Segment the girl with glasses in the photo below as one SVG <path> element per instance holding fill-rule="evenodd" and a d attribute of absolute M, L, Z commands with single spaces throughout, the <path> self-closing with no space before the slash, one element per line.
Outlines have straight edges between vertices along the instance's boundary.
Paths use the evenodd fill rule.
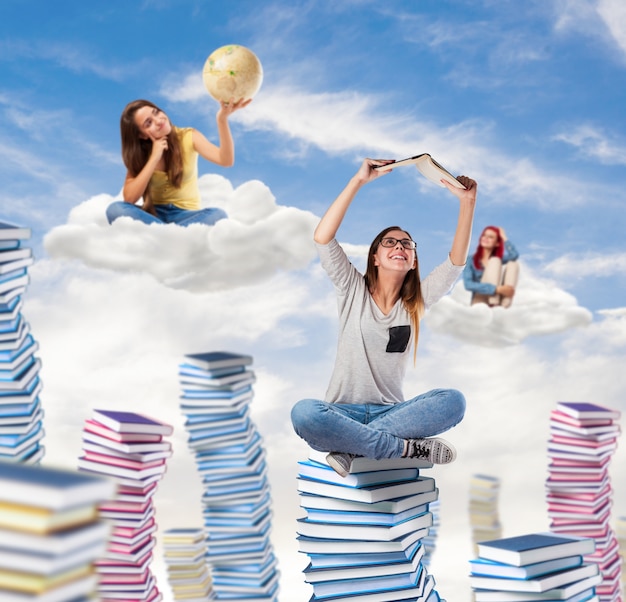
<path fill-rule="evenodd" d="M 361 187 L 389 172 L 374 169 L 390 161 L 365 159 L 357 172 L 328 209 L 315 230 L 314 238 L 322 264 L 334 285 L 338 299 L 340 330 L 335 366 L 324 400 L 303 399 L 293 407 L 291 415 L 295 431 L 314 449 L 328 452 L 327 461 L 342 476 L 348 475 L 353 457 L 360 456 L 377 459 L 400 457 L 418 457 L 434 463 L 447 464 L 456 458 L 454 446 L 442 439 L 432 437 L 455 426 L 464 416 L 465 399 L 459 391 L 448 389 L 436 389 L 406 400 L 402 387 L 408 355 L 415 361 L 420 320 L 425 310 L 449 291 L 463 270 L 470 241 L 477 187 L 476 181 L 464 176 L 458 178 L 465 190 L 441 181 L 459 200 L 458 221 L 449 256 L 421 282 L 415 244 L 409 233 L 397 226 L 388 227 L 377 235 L 370 246 L 365 276 L 356 270 L 335 238 L 348 209 Z"/>
<path fill-rule="evenodd" d="M 120 122 L 122 146 L 122 157 L 127 170 L 123 191 L 124 201 L 113 202 L 107 209 L 106 213 L 109 223 L 124 215 L 148 224 L 157 223 L 175 223 L 185 226 L 195 223 L 210 225 L 227 216 L 220 208 L 201 208 L 198 186 L 198 156 L 223 167 L 231 167 L 234 163 L 234 144 L 227 118 L 235 111 L 248 105 L 252 99 L 222 102 L 216 116 L 219 141 L 219 147 L 212 143 L 202 134 L 193 128 L 179 128 L 173 125 L 166 114 L 152 102 L 145 100 L 136 100 L 128 104 L 123 111 Z M 141 198 L 143 205 L 136 205 Z"/>

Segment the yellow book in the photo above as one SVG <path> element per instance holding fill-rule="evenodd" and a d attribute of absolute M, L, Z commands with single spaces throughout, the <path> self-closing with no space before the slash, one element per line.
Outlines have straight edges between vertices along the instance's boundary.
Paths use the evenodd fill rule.
<path fill-rule="evenodd" d="M 38 507 L 0 501 L 0 527 L 18 531 L 40 534 L 47 534 L 87 524 L 98 519 L 97 505 L 90 504 L 59 511 Z"/>
<path fill-rule="evenodd" d="M 0 588 L 10 590 L 32 594 L 40 594 L 55 588 L 85 577 L 92 573 L 92 568 L 90 564 L 86 564 L 71 569 L 53 576 L 47 576 L 30 573 L 16 572 L 18 571 L 0 569 Z"/>

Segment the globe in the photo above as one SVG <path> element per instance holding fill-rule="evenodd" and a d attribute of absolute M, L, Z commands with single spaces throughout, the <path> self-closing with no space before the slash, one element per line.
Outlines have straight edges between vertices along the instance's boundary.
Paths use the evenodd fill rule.
<path fill-rule="evenodd" d="M 217 100 L 227 102 L 233 97 L 236 101 L 240 99 L 246 100 L 252 98 L 258 91 L 263 81 L 263 69 L 258 57 L 246 47 L 238 45 L 225 45 L 212 52 L 205 62 L 203 70 L 203 82 L 210 95 Z"/>

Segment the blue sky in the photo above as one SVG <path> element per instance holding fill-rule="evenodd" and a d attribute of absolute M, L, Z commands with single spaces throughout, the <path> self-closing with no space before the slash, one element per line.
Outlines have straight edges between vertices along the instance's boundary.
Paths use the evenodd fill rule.
<path fill-rule="evenodd" d="M 81 422 L 98 403 L 128 404 L 177 420 L 175 366 L 184 353 L 223 348 L 252 353 L 259 370 L 257 418 L 267 437 L 276 492 L 286 492 L 277 511 L 295 521 L 275 527 L 284 580 L 282 602 L 307 596 L 291 541 L 298 512 L 293 486 L 296 468 L 279 451 L 285 444 L 306 453 L 291 431 L 287 410 L 300 397 L 322 395 L 334 358 L 335 325 L 333 293 L 316 263 L 309 235 L 315 222 L 365 157 L 399 158 L 427 151 L 453 172 L 473 176 L 480 185 L 472 248 L 484 224 L 502 225 L 521 253 L 522 278 L 516 303 L 507 314 L 489 318 L 469 310 L 461 287 L 426 318 L 417 366 L 406 387 L 458 386 L 469 400 L 465 425 L 455 428 L 459 459 L 447 472 L 437 472 L 442 494 L 441 549 L 468 539 L 463 507 L 445 499 L 464 499 L 462 479 L 476 469 L 503 477 L 503 507 L 513 529 L 521 492 L 533 500 L 529 518 L 518 528 L 546 528 L 542 495 L 547 413 L 557 400 L 581 398 L 626 409 L 623 360 L 626 343 L 626 268 L 624 192 L 626 86 L 626 10 L 620 0 L 464 1 L 208 1 L 166 0 L 94 3 L 6 0 L 0 4 L 0 175 L 3 185 L 2 219 L 31 227 L 37 259 L 24 310 L 40 343 L 46 392 L 47 458 L 68 463 L 76 456 Z M 236 144 L 236 166 L 224 170 L 200 161 L 204 204 L 225 206 L 232 218 L 214 230 L 208 243 L 202 233 L 171 228 L 154 233 L 135 225 L 110 229 L 102 223 L 103 209 L 120 193 L 125 171 L 120 157 L 119 116 L 127 101 L 145 97 L 159 104 L 178 126 L 194 126 L 215 141 L 215 102 L 204 90 L 200 73 L 210 51 L 229 42 L 250 47 L 264 64 L 264 84 L 251 105 L 230 120 Z M 339 234 L 359 263 L 372 237 L 387 224 L 402 224 L 417 239 L 422 276 L 447 254 L 456 218 L 455 199 L 407 167 L 370 185 L 360 193 Z M 433 569 L 443 595 L 456 600 L 469 596 L 465 577 L 470 550 L 456 545 L 457 556 L 435 559 Z M 163 525 L 170 528 L 178 480 L 195 478 L 180 435 L 180 456 L 163 485 Z M 505 482 L 511 462 L 530 446 L 523 475 Z M 626 507 L 626 491 L 616 486 L 616 509 Z M 491 424 L 492 439 L 474 436 Z M 173 365 L 172 382 L 162 382 L 164 373 Z"/>

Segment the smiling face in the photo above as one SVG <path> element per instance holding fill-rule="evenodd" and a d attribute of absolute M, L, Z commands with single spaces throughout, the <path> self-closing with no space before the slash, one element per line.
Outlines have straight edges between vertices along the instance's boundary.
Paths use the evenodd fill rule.
<path fill-rule="evenodd" d="M 404 247 L 400 241 L 404 239 L 412 240 L 407 233 L 399 229 L 395 229 L 385 233 L 384 238 L 393 238 L 397 241 L 394 246 L 388 247 L 379 244 L 374 254 L 374 265 L 380 270 L 387 270 L 404 273 L 416 267 L 416 253 L 415 249 L 408 249 Z"/>
<path fill-rule="evenodd" d="M 166 114 L 158 108 L 146 105 L 140 108 L 135 112 L 134 121 L 139 133 L 140 138 L 146 139 L 157 140 L 165 137 L 171 132 L 172 126 Z"/>
<path fill-rule="evenodd" d="M 483 232 L 480 238 L 480 244 L 484 249 L 492 251 L 497 245 L 499 238 L 499 234 L 494 230 L 490 228 L 486 228 Z"/>

